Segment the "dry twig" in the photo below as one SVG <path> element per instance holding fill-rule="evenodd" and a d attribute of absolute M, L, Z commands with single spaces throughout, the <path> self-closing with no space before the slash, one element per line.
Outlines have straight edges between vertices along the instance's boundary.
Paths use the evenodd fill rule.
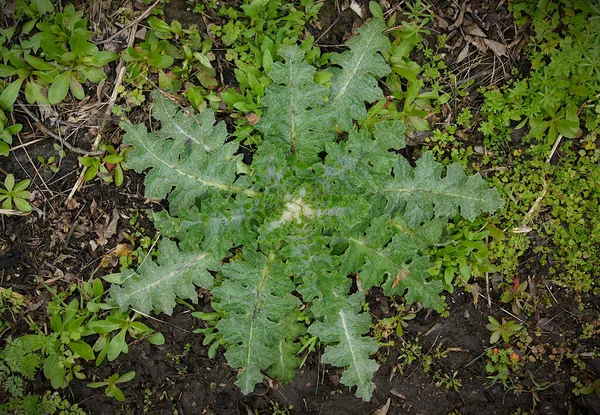
<path fill-rule="evenodd" d="M 112 41 L 125 32 L 129 29 L 133 27 L 133 33 L 137 32 L 137 25 L 145 18 L 149 15 L 153 8 L 159 4 L 160 0 L 156 0 L 153 4 L 129 24 L 108 38 L 96 43 L 96 45 L 99 45 L 110 42 Z M 131 46 L 130 41 L 128 45 Z"/>
<path fill-rule="evenodd" d="M 48 136 L 51 137 L 61 143 L 61 145 L 68 149 L 68 150 L 85 156 L 96 155 L 101 154 L 101 152 L 93 151 L 87 151 L 73 146 L 57 134 L 52 131 L 43 124 L 40 119 L 35 116 L 24 104 L 18 102 L 17 105 L 26 113 L 28 117 L 34 121 L 34 125 L 41 131 Z M 14 150 L 18 148 L 23 148 L 33 143 L 26 143 L 18 146 L 12 149 Z M 40 140 L 36 140 L 36 142 Z"/>

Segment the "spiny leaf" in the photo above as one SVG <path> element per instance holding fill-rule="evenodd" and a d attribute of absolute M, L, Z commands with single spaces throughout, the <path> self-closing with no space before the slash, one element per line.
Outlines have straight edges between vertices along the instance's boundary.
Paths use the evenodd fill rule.
<path fill-rule="evenodd" d="M 157 229 L 166 237 L 179 239 L 181 249 L 190 250 L 201 248 L 206 251 L 210 251 L 220 257 L 226 256 L 229 249 L 236 245 L 253 246 L 256 236 L 250 228 L 250 221 L 253 205 L 252 200 L 243 194 L 238 194 L 235 199 L 217 194 L 213 194 L 201 202 L 200 207 L 194 206 L 190 209 L 181 211 L 178 217 L 170 216 L 166 211 L 156 212 L 150 212 L 149 216 L 153 221 Z"/>
<path fill-rule="evenodd" d="M 285 376 L 282 381 L 290 381 L 299 361 L 295 356 L 300 347 L 293 342 L 304 330 L 298 323 L 300 300 L 290 293 L 295 289 L 289 275 L 285 273 L 285 266 L 272 254 L 268 258 L 260 253 L 246 249 L 243 253 L 243 259 L 223 265 L 222 272 L 225 279 L 221 285 L 212 290 L 217 302 L 216 307 L 224 313 L 225 317 L 217 323 L 217 328 L 228 343 L 226 355 L 228 362 L 232 367 L 241 369 L 236 383 L 244 393 L 250 393 L 263 378 L 262 370 L 271 370 L 279 376 Z"/>
<path fill-rule="evenodd" d="M 171 212 L 176 214 L 191 207 L 197 198 L 205 197 L 213 192 L 234 193 L 248 191 L 246 186 L 241 179 L 236 184 L 237 163 L 241 161 L 241 155 L 234 156 L 238 146 L 233 143 L 225 143 L 227 134 L 224 122 L 212 127 L 213 116 L 209 110 L 202 118 L 203 125 L 194 128 L 196 121 L 189 120 L 184 113 L 173 109 L 174 104 L 159 95 L 155 95 L 155 114 L 164 124 L 164 131 L 160 129 L 150 134 L 143 125 L 133 125 L 127 121 L 122 126 L 126 133 L 123 140 L 134 147 L 129 157 L 128 166 L 138 172 L 149 169 L 146 179 L 146 196 L 150 198 L 164 199 L 168 196 Z"/>
<path fill-rule="evenodd" d="M 285 59 L 285 63 L 275 62 L 269 74 L 274 83 L 266 88 L 265 95 L 262 102 L 266 112 L 257 126 L 264 135 L 265 140 L 287 149 L 288 154 L 295 155 L 301 165 L 310 165 L 318 160 L 318 153 L 323 150 L 324 142 L 335 139 L 331 125 L 331 115 L 325 105 L 327 90 L 323 85 L 317 84 L 313 80 L 316 69 L 303 61 L 305 53 L 297 46 L 285 46 L 278 53 Z"/>
<path fill-rule="evenodd" d="M 324 179 L 324 185 L 333 187 L 327 189 L 339 193 L 357 193 L 361 190 L 371 193 L 380 187 L 381 178 L 390 174 L 394 163 L 398 156 L 388 150 L 392 149 L 396 150 L 404 148 L 404 125 L 399 121 L 379 123 L 375 130 L 375 139 L 373 139 L 367 130 L 351 131 L 347 140 L 337 143 L 328 143 L 326 147 L 327 157 L 323 166 L 313 166 Z"/>
<path fill-rule="evenodd" d="M 442 178 L 443 168 L 442 164 L 435 162 L 431 153 L 427 152 L 417 161 L 417 165 L 414 170 L 404 158 L 399 157 L 394 167 L 394 178 L 389 179 L 382 190 L 393 205 L 405 207 L 407 212 L 407 216 L 412 218 L 411 223 L 417 224 L 424 221 L 431 220 L 434 216 L 450 218 L 456 215 L 460 209 L 460 214 L 467 219 L 473 220 L 483 212 L 492 212 L 500 208 L 504 204 L 496 189 L 490 189 L 487 183 L 478 175 L 467 176 L 459 163 L 450 164 L 446 169 L 446 175 Z"/>
<path fill-rule="evenodd" d="M 124 310 L 130 307 L 146 314 L 153 310 L 171 315 L 176 304 L 175 299 L 180 298 L 188 299 L 197 304 L 196 286 L 208 289 L 212 288 L 213 279 L 208 270 L 217 270 L 219 266 L 219 258 L 215 258 L 210 252 L 183 252 L 179 250 L 175 242 L 165 239 L 159 245 L 159 255 L 156 262 L 150 260 L 144 261 L 137 271 L 126 269 L 122 271 L 122 286 L 112 284 L 110 291 L 110 302 Z"/>
<path fill-rule="evenodd" d="M 370 359 L 370 355 L 378 350 L 379 346 L 375 339 L 363 336 L 369 332 L 372 317 L 367 313 L 360 313 L 365 296 L 361 293 L 355 293 L 347 298 L 346 304 L 334 313 L 326 315 L 323 321 L 315 321 L 308 330 L 310 334 L 318 337 L 322 343 L 333 343 L 325 347 L 325 351 L 322 357 L 323 362 L 346 368 L 340 380 L 346 386 L 357 386 L 356 395 L 365 400 L 370 400 L 375 386 L 372 379 L 379 366 L 375 361 Z"/>
<path fill-rule="evenodd" d="M 382 33 L 386 28 L 383 20 L 374 19 L 359 29 L 359 35 L 351 39 L 347 43 L 349 50 L 341 54 L 332 55 L 331 63 L 340 67 L 328 69 L 332 72 L 330 98 L 332 110 L 335 111 L 335 120 L 346 132 L 352 129 L 352 120 L 362 120 L 366 117 L 365 101 L 371 103 L 383 98 L 383 93 L 377 85 L 378 78 L 390 73 L 390 67 L 379 53 L 390 49 L 389 39 Z"/>
<path fill-rule="evenodd" d="M 441 282 L 437 281 L 431 282 L 425 281 L 430 276 L 428 272 L 429 264 L 427 258 L 418 257 L 416 253 L 438 240 L 441 235 L 444 223 L 440 221 L 433 221 L 415 230 L 411 230 L 390 219 L 389 215 L 383 215 L 372 220 L 371 225 L 366 231 L 365 235 L 350 238 L 348 248 L 343 257 L 342 269 L 344 273 L 357 273 L 357 277 L 364 291 L 374 286 L 385 285 L 388 295 L 397 294 L 401 295 L 407 290 L 407 302 L 420 302 L 426 307 L 441 310 L 443 303 L 439 296 L 443 288 Z"/>

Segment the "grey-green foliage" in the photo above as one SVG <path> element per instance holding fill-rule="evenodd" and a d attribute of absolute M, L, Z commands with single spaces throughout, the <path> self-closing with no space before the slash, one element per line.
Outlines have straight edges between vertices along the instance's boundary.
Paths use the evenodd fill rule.
<path fill-rule="evenodd" d="M 274 83 L 265 90 L 265 112 L 257 127 L 264 137 L 249 166 L 243 163 L 236 143 L 228 142 L 223 122 L 216 124 L 210 111 L 199 114 L 180 109 L 159 94 L 154 95 L 153 115 L 163 126 L 149 133 L 144 126 L 125 124 L 125 141 L 136 148 L 129 155 L 131 168 L 146 172 L 146 197 L 168 199 L 170 210 L 150 215 L 164 236 L 157 265 L 147 261 L 136 273 L 126 272 L 124 285 L 112 287 L 112 300 L 122 308 L 133 307 L 171 314 L 176 296 L 182 295 L 195 302 L 194 284 L 212 291 L 212 305 L 221 316 L 216 326 L 226 344 L 229 365 L 240 370 L 237 383 L 245 394 L 250 392 L 266 373 L 283 381 L 291 380 L 299 363 L 300 338 L 307 333 L 317 336 L 325 347 L 322 361 L 347 369 L 340 381 L 349 387 L 356 386 L 356 394 L 367 401 L 375 388 L 372 378 L 379 365 L 369 356 L 378 350 L 377 342 L 367 336 L 372 318 L 364 312 L 365 292 L 379 285 L 387 295 L 406 295 L 406 299 L 440 311 L 443 306 L 441 282 L 430 280 L 426 249 L 437 242 L 448 219 L 458 213 L 469 219 L 500 208 L 503 200 L 478 176 L 467 177 L 459 165 L 450 165 L 446 170 L 427 153 L 414 168 L 396 151 L 404 147 L 402 122 L 382 122 L 371 130 L 354 128 L 355 121 L 365 115 L 366 103 L 383 97 L 376 80 L 390 70 L 379 53 L 390 47 L 381 20 L 369 22 L 349 45 L 349 51 L 332 57 L 331 89 L 312 81 L 316 70 L 303 60 L 304 54 L 296 45 L 280 49 L 284 63 L 274 63 L 269 75 Z M 351 275 L 359 288 L 351 294 Z"/>

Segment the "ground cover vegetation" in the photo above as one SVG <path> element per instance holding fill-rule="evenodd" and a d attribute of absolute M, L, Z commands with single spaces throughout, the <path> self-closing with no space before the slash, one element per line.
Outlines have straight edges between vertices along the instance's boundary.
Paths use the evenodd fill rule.
<path fill-rule="evenodd" d="M 336 3 L 324 1 L 245 0 L 237 2 L 159 0 L 136 8 L 21 0 L 2 2 L 0 87 L 0 191 L 2 230 L 0 234 L 0 411 L 8 413 L 230 413 L 237 410 L 262 413 L 591 413 L 600 401 L 598 269 L 600 253 L 600 151 L 597 147 L 600 121 L 600 8 L 592 2 L 568 0 L 448 4 L 442 1 Z M 512 22 L 500 31 L 501 14 Z M 35 134 L 54 138 L 50 146 Z M 494 77 L 500 64 L 505 77 Z"/>

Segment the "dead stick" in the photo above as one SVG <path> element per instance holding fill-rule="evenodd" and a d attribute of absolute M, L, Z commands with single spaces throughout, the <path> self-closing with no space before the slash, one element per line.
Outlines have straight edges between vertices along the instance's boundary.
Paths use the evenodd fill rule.
<path fill-rule="evenodd" d="M 154 3 L 132 22 L 117 32 L 113 35 L 106 39 L 96 43 L 96 45 L 100 45 L 111 41 L 115 39 L 127 30 L 135 26 L 136 28 L 140 21 L 147 17 L 150 14 L 151 10 L 159 4 L 160 0 L 156 0 Z M 132 32 L 134 33 L 137 31 L 135 30 Z"/>
<path fill-rule="evenodd" d="M 61 143 L 65 147 L 69 150 L 73 152 L 87 156 L 92 155 L 97 155 L 101 153 L 95 151 L 95 148 L 91 151 L 87 151 L 73 146 L 57 134 L 52 131 L 45 126 L 26 106 L 19 102 L 16 104 L 34 121 L 34 125 L 40 130 L 47 135 L 53 138 Z M 16 147 L 12 150 L 19 148 L 24 147 L 32 143 L 26 143 Z"/>

